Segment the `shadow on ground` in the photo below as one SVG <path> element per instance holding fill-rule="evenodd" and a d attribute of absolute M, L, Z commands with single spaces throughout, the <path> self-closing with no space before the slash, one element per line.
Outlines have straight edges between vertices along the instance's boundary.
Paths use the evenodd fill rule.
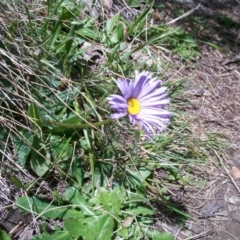
<path fill-rule="evenodd" d="M 240 4 L 235 0 L 216 0 L 212 1 L 204 0 L 172 0 L 167 3 L 164 1 L 156 1 L 156 5 L 160 12 L 162 10 L 167 13 L 167 16 L 170 20 L 178 17 L 192 9 L 197 8 L 194 12 L 187 17 L 182 18 L 180 21 L 177 21 L 177 26 L 181 26 L 193 35 L 194 39 L 195 39 L 201 42 L 207 42 L 213 45 L 214 43 L 218 47 L 224 48 L 226 47 L 235 53 L 239 50 L 240 44 Z"/>
<path fill-rule="evenodd" d="M 206 183 L 200 190 L 192 188 L 185 191 L 183 195 L 188 213 L 195 218 L 195 221 L 188 220 L 183 231 L 178 230 L 171 229 L 177 240 L 188 239 L 210 240 L 212 239 L 227 240 L 239 240 L 240 232 L 240 177 L 235 176 L 233 170 L 236 169 L 240 174 L 240 106 L 240 62 L 240 4 L 235 0 L 215 0 L 211 1 L 203 0 L 172 0 L 167 3 L 164 1 L 157 1 L 159 5 L 159 12 L 163 11 L 166 15 L 166 22 L 169 22 L 199 5 L 201 5 L 190 15 L 174 23 L 176 26 L 180 26 L 192 35 L 198 42 L 201 47 L 201 57 L 198 57 L 194 63 L 192 62 L 186 65 L 179 73 L 179 77 L 183 77 L 189 79 L 189 85 L 193 89 L 200 89 L 203 94 L 189 96 L 189 114 L 194 117 L 193 129 L 198 134 L 203 136 L 206 131 L 223 134 L 226 142 L 232 146 L 228 151 L 224 151 L 220 154 L 214 151 L 209 154 L 209 162 L 204 170 Z M 224 63 L 229 56 L 232 60 L 235 55 L 238 55 L 237 61 L 228 61 L 229 64 Z"/>

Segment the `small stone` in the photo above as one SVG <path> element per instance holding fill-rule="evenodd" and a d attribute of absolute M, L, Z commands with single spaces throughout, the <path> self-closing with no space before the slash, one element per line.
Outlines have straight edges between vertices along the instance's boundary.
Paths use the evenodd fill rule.
<path fill-rule="evenodd" d="M 240 203 L 240 197 L 235 196 L 231 196 L 228 200 L 228 202 L 235 205 L 239 205 Z"/>
<path fill-rule="evenodd" d="M 229 212 L 233 212 L 236 211 L 236 205 L 230 204 L 228 206 L 228 210 Z"/>
<path fill-rule="evenodd" d="M 193 88 L 187 91 L 187 93 L 188 93 L 195 96 L 200 97 L 202 97 L 204 94 L 204 89 L 199 87 L 195 87 L 197 88 Z"/>

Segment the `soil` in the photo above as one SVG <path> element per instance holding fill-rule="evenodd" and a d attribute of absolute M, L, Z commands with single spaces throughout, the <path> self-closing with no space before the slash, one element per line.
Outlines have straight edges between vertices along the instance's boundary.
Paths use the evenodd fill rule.
<path fill-rule="evenodd" d="M 197 190 L 189 187 L 185 191 L 182 197 L 183 206 L 187 211 L 195 220 L 188 220 L 186 226 L 187 230 L 181 230 L 181 227 L 176 225 L 166 228 L 171 230 L 174 234 L 176 239 L 194 239 L 233 240 L 240 239 L 240 123 L 240 13 L 240 4 L 236 1 L 223 0 L 216 1 L 173 0 L 165 6 L 168 13 L 169 22 L 177 17 L 176 13 L 181 9 L 188 11 L 198 6 L 196 10 L 188 17 L 174 23 L 183 27 L 189 31 L 199 41 L 203 41 L 206 43 L 201 44 L 201 56 L 196 60 L 195 64 L 191 64 L 179 72 L 180 76 L 188 78 L 188 91 L 190 102 L 189 110 L 194 120 L 193 126 L 196 132 L 203 136 L 203 132 L 211 132 L 222 133 L 229 146 L 228 150 L 219 155 L 216 150 L 211 153 L 211 159 L 215 159 L 210 166 L 206 170 L 201 169 L 203 176 L 205 176 L 206 183 L 201 189 Z M 198 24 L 194 21 L 192 21 L 193 17 L 200 17 L 205 21 Z M 206 42 L 214 43 L 221 48 L 220 50 L 209 46 Z M 173 189 L 174 194 L 179 194 L 179 189 Z"/>

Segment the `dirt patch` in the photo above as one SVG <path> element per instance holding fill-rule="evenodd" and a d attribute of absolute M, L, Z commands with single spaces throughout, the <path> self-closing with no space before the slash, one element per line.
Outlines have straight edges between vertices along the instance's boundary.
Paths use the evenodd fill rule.
<path fill-rule="evenodd" d="M 197 234 L 201 234 L 198 239 L 239 239 L 240 233 L 239 216 L 240 213 L 239 202 L 234 200 L 240 197 L 239 189 L 240 185 L 238 180 L 234 181 L 231 171 L 232 166 L 238 167 L 240 163 L 239 161 L 240 151 L 239 145 L 240 139 L 240 116 L 240 65 L 236 63 L 228 65 L 221 64 L 226 58 L 221 52 L 210 48 L 205 45 L 202 49 L 202 56 L 197 63 L 199 69 L 194 71 L 194 77 L 190 80 L 194 90 L 197 87 L 203 89 L 204 94 L 201 98 L 197 97 L 192 97 L 192 107 L 191 111 L 196 117 L 195 121 L 196 131 L 201 132 L 201 130 L 222 133 L 225 139 L 231 146 L 228 151 L 220 156 L 215 151 L 216 162 L 212 164 L 212 169 L 208 169 L 209 180 L 206 188 L 195 194 L 189 197 L 194 201 L 189 201 L 189 209 L 195 216 L 199 215 L 200 221 L 191 225 L 190 229 Z M 196 209 L 195 202 L 196 197 L 200 202 Z M 218 166 L 217 161 L 219 162 L 220 166 Z"/>
<path fill-rule="evenodd" d="M 195 132 L 204 137 L 204 132 L 209 132 L 221 134 L 230 147 L 224 152 L 220 154 L 216 151 L 211 152 L 211 162 L 205 170 L 205 177 L 206 183 L 201 189 L 191 188 L 186 189 L 183 198 L 184 206 L 187 210 L 196 221 L 188 220 L 186 226 L 186 231 L 179 228 L 175 233 L 176 239 L 205 239 L 234 240 L 239 239 L 240 233 L 240 180 L 233 174 L 232 169 L 240 167 L 240 74 L 240 51 L 239 38 L 240 34 L 239 27 L 239 11 L 240 7 L 236 1 L 170 1 L 173 3 L 166 5 L 169 10 L 169 19 L 173 19 L 178 16 L 173 14 L 182 9 L 188 10 L 200 3 L 199 9 L 186 19 L 183 19 L 174 24 L 179 25 L 191 32 L 197 40 L 216 44 L 221 49 L 212 48 L 206 43 L 201 44 L 201 57 L 196 60 L 195 64 L 189 64 L 188 67 L 181 71 L 181 75 L 189 79 L 187 84 L 189 88 L 188 92 L 191 104 L 189 110 L 194 119 L 194 124 Z M 201 15 L 201 22 L 192 21 L 194 17 L 198 17 Z M 216 145 L 216 150 L 221 151 Z"/>

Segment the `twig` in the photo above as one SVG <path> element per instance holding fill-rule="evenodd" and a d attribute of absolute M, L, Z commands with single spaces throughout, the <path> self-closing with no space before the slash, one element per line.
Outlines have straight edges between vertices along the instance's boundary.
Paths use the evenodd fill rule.
<path fill-rule="evenodd" d="M 240 193 L 240 190 L 235 181 L 229 172 L 224 163 L 222 159 L 218 154 L 215 149 L 214 151 L 217 157 L 221 163 L 221 164 L 223 167 L 225 171 L 229 177 L 239 193 Z"/>
<path fill-rule="evenodd" d="M 195 8 L 190 10 L 184 14 L 177 18 L 165 24 L 168 25 L 169 25 L 176 22 L 181 19 L 185 17 L 186 17 L 191 14 L 196 10 L 199 8 L 200 8 L 201 4 L 198 4 Z"/>
<path fill-rule="evenodd" d="M 222 62 L 222 65 L 227 65 L 231 63 L 235 63 L 240 61 L 240 54 L 238 54 L 238 55 L 231 58 L 232 59 L 227 59 Z"/>
<path fill-rule="evenodd" d="M 197 238 L 202 236 L 205 237 L 207 233 L 208 234 L 211 234 L 212 232 L 212 230 L 208 230 L 204 232 L 188 238 L 185 240 L 190 240 L 197 239 Z"/>

